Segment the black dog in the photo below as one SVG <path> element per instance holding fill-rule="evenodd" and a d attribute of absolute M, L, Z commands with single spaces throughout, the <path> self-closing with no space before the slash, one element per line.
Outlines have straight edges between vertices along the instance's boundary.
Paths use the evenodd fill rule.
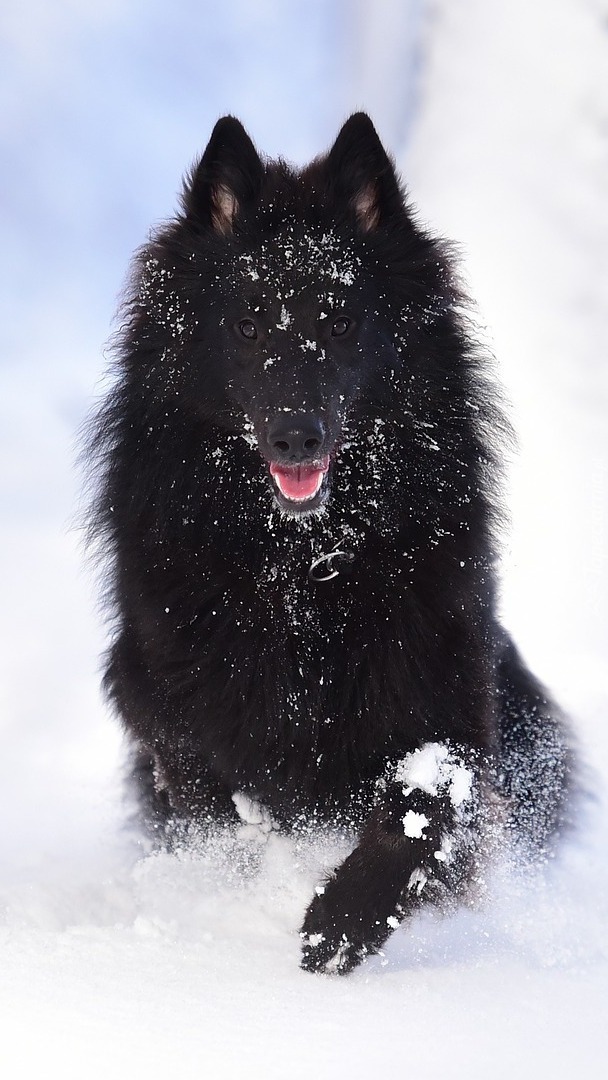
<path fill-rule="evenodd" d="M 92 532 L 111 558 L 109 584 L 116 629 L 105 687 L 136 748 L 136 774 L 155 814 L 201 822 L 233 816 L 246 799 L 258 800 L 279 828 L 347 821 L 360 835 L 355 850 L 315 894 L 302 928 L 304 968 L 345 972 L 382 945 L 393 927 L 423 904 L 455 897 L 472 877 L 484 838 L 497 819 L 543 853 L 562 822 L 571 765 L 565 727 L 496 620 L 494 558 L 499 461 L 507 430 L 469 327 L 447 247 L 420 229 L 406 203 L 394 170 L 367 115 L 348 119 L 330 152 L 301 171 L 261 158 L 238 120 L 222 118 L 185 186 L 182 212 L 138 254 L 119 347 L 117 381 L 95 422 L 90 449 L 97 485 Z"/>

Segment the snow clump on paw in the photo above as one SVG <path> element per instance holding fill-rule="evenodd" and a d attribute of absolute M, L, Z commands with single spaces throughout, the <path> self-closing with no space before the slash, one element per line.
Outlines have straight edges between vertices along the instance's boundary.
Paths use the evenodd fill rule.
<path fill-rule="evenodd" d="M 434 796 L 447 794 L 453 806 L 457 808 L 470 799 L 472 791 L 473 775 L 471 769 L 467 768 L 445 743 L 426 743 L 419 749 L 407 755 L 397 764 L 394 775 L 395 781 L 404 785 L 403 790 L 404 795 L 408 795 L 416 788 Z"/>

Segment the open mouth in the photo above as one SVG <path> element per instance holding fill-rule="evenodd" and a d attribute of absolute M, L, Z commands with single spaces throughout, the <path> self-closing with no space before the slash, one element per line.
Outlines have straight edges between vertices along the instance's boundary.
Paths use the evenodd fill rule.
<path fill-rule="evenodd" d="M 324 500 L 326 489 L 324 482 L 328 472 L 331 458 L 327 455 L 318 461 L 305 464 L 287 465 L 275 463 L 270 463 L 269 470 L 274 483 L 275 493 L 277 500 L 282 507 L 297 512 L 303 512 L 318 508 Z"/>

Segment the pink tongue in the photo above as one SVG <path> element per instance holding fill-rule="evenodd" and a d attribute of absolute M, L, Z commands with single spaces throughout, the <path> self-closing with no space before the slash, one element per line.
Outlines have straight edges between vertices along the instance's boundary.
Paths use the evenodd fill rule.
<path fill-rule="evenodd" d="M 317 465 L 304 465 L 288 467 L 278 465 L 274 463 L 270 463 L 270 473 L 274 478 L 281 492 L 286 498 L 298 501 L 304 501 L 314 496 L 319 489 L 322 479 L 329 467 L 329 457 L 327 457 Z"/>

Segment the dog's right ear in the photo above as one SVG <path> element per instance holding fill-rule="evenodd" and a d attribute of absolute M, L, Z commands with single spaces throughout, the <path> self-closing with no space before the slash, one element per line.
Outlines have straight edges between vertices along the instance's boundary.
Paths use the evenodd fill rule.
<path fill-rule="evenodd" d="M 225 116 L 217 122 L 202 158 L 186 180 L 183 195 L 183 206 L 188 218 L 201 222 L 220 234 L 228 236 L 232 233 L 235 220 L 246 205 L 255 201 L 260 194 L 264 172 L 264 166 L 249 136 L 241 123 L 235 117 Z"/>

